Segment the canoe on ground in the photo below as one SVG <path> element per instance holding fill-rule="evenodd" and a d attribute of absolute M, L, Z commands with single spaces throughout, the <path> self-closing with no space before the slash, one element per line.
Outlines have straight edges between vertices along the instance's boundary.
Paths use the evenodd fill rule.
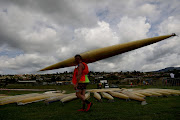
<path fill-rule="evenodd" d="M 129 96 L 129 98 L 134 100 L 141 101 L 141 105 L 143 105 L 147 104 L 145 99 L 136 95 L 132 93 L 127 91 L 123 91 L 122 93 L 128 96 Z"/>
<path fill-rule="evenodd" d="M 145 98 L 146 96 L 140 93 L 138 93 L 134 91 L 132 93 L 140 97 Z"/>
<path fill-rule="evenodd" d="M 2 98 L 9 97 L 11 97 L 5 94 L 0 94 L 0 100 Z"/>
<path fill-rule="evenodd" d="M 0 105 L 3 105 L 13 103 L 18 102 L 24 99 L 32 96 L 37 96 L 41 94 L 35 93 L 30 93 L 32 94 L 27 94 L 19 95 L 11 96 L 0 99 Z"/>
<path fill-rule="evenodd" d="M 59 101 L 64 98 L 68 96 L 70 96 L 74 94 L 75 96 L 75 93 L 70 93 L 72 94 L 63 94 L 58 96 L 54 96 L 49 98 L 44 101 L 46 104 Z"/>
<path fill-rule="evenodd" d="M 103 92 L 101 92 L 102 97 L 107 99 L 110 100 L 114 100 L 114 99 L 110 94 Z"/>
<path fill-rule="evenodd" d="M 143 90 L 138 90 L 134 92 L 139 93 L 146 96 L 151 96 L 153 95 Z"/>
<path fill-rule="evenodd" d="M 87 99 L 87 101 L 90 97 L 90 92 L 89 92 L 85 94 L 85 99 Z"/>
<path fill-rule="evenodd" d="M 64 94 L 67 92 L 64 90 L 61 92 Z"/>
<path fill-rule="evenodd" d="M 110 94 L 114 97 L 115 97 L 123 99 L 128 99 L 130 98 L 126 95 L 121 93 L 115 92 L 109 91 L 111 92 L 107 92 Z"/>
<path fill-rule="evenodd" d="M 104 89 L 90 89 L 86 91 L 91 92 L 93 93 L 96 92 L 103 92 L 116 91 L 121 91 L 121 89 L 119 88 L 108 88 Z"/>
<path fill-rule="evenodd" d="M 163 90 L 161 89 L 154 89 L 156 90 L 152 90 L 163 95 L 167 95 L 167 96 L 171 95 L 171 93 Z"/>
<path fill-rule="evenodd" d="M 169 90 L 166 90 L 172 94 L 180 95 L 180 91 L 179 90 L 167 89 Z"/>
<path fill-rule="evenodd" d="M 41 95 L 29 97 L 22 100 L 17 103 L 19 105 L 23 105 L 31 103 L 36 102 L 42 101 L 54 96 L 58 96 L 63 94 L 61 93 L 46 93 L 42 94 L 39 94 Z"/>
<path fill-rule="evenodd" d="M 149 90 L 145 89 L 147 90 L 143 90 L 146 92 L 152 94 L 152 96 L 162 96 L 162 94 L 154 91 Z"/>
<path fill-rule="evenodd" d="M 101 101 L 101 97 L 99 93 L 95 92 L 94 91 L 94 96 L 97 100 Z"/>
<path fill-rule="evenodd" d="M 60 101 L 64 103 L 65 102 L 66 102 L 76 99 L 78 97 L 74 94 L 71 95 L 63 98 L 60 100 Z"/>
<path fill-rule="evenodd" d="M 169 93 L 173 95 L 180 95 L 180 91 L 179 90 L 167 89 L 161 89 L 161 90 Z"/>

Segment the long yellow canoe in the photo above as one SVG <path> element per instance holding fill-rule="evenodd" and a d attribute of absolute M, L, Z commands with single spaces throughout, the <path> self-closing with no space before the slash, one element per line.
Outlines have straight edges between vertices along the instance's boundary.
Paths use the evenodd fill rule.
<path fill-rule="evenodd" d="M 136 93 L 135 91 L 133 92 L 132 93 L 140 97 L 145 98 L 146 96 L 140 93 Z"/>
<path fill-rule="evenodd" d="M 149 90 L 145 90 L 145 92 L 152 94 L 152 96 L 161 96 L 163 95 L 159 93 L 154 91 Z"/>
<path fill-rule="evenodd" d="M 5 94 L 0 94 L 0 100 L 2 98 L 9 97 L 11 97 Z"/>
<path fill-rule="evenodd" d="M 158 90 L 154 90 L 154 91 L 163 95 L 168 95 L 166 96 L 171 95 L 171 93 L 163 90 L 161 89 L 156 89 Z"/>
<path fill-rule="evenodd" d="M 69 96 L 68 96 L 62 99 L 61 98 L 61 102 L 64 102 L 62 103 L 66 102 L 76 99 L 78 97 L 74 94 Z"/>
<path fill-rule="evenodd" d="M 101 101 L 101 97 L 99 93 L 95 92 L 94 93 L 94 98 L 95 98 L 100 101 Z"/>
<path fill-rule="evenodd" d="M 94 93 L 95 92 L 103 92 L 116 91 L 121 91 L 123 89 L 117 88 L 106 88 L 104 89 L 90 89 L 86 90 L 86 91 Z"/>
<path fill-rule="evenodd" d="M 90 92 L 89 92 L 85 94 L 85 98 L 87 101 L 90 97 Z"/>
<path fill-rule="evenodd" d="M 40 95 L 38 96 L 26 98 L 17 103 L 19 105 L 23 105 L 34 102 L 38 102 L 44 100 L 48 98 L 48 96 L 44 95 Z"/>
<path fill-rule="evenodd" d="M 0 99 L 0 105 L 3 105 L 13 103 L 18 102 L 24 99 L 29 97 L 41 95 L 37 93 L 32 93 L 30 94 L 25 94 L 19 95 L 11 96 L 4 98 Z"/>
<path fill-rule="evenodd" d="M 134 100 L 141 101 L 141 105 L 146 105 L 147 103 L 145 99 L 136 95 L 131 92 L 126 91 L 122 91 L 122 93 L 128 96 L 129 96 L 129 98 Z"/>
<path fill-rule="evenodd" d="M 102 97 L 109 100 L 114 100 L 114 99 L 110 94 L 103 92 L 101 92 Z"/>
<path fill-rule="evenodd" d="M 54 96 L 58 96 L 63 94 L 61 93 L 44 93 L 46 94 L 41 94 L 37 96 L 34 96 L 26 98 L 16 103 L 19 105 L 24 105 L 30 103 L 42 101 Z"/>
<path fill-rule="evenodd" d="M 54 96 L 49 98 L 44 101 L 47 105 L 48 104 L 50 103 L 59 101 L 64 98 L 68 96 L 75 95 L 75 93 L 70 93 L 72 94 L 65 94 L 57 96 Z"/>
<path fill-rule="evenodd" d="M 134 94 L 130 92 L 126 91 L 127 92 L 123 91 L 122 93 L 126 95 L 131 99 L 133 99 L 139 101 L 145 101 L 145 99 Z"/>
<path fill-rule="evenodd" d="M 147 92 L 143 90 L 138 90 L 134 92 L 139 93 L 146 96 L 154 96 L 152 94 Z"/>
<path fill-rule="evenodd" d="M 134 41 L 122 44 L 119 44 L 107 47 L 96 49 L 82 53 L 81 55 L 85 63 L 89 63 L 96 62 L 96 61 L 111 57 L 119 54 L 127 52 L 133 50 L 158 42 L 173 36 L 177 36 L 174 34 L 170 35 L 167 35 L 161 36 L 150 38 L 145 39 L 136 41 Z M 76 65 L 74 57 L 72 57 L 63 61 L 52 65 L 42 69 L 39 71 L 51 70 L 61 68 L 68 67 Z"/>
<path fill-rule="evenodd" d="M 121 93 L 115 92 L 109 91 L 111 92 L 107 92 L 110 94 L 114 97 L 115 97 L 123 99 L 128 99 L 130 98 L 126 95 Z"/>
<path fill-rule="evenodd" d="M 167 91 L 171 93 L 171 94 L 180 95 L 180 91 L 178 90 L 168 89 Z"/>
<path fill-rule="evenodd" d="M 166 89 L 161 89 L 161 90 L 169 93 L 173 95 L 180 95 L 180 91 L 178 90 Z"/>

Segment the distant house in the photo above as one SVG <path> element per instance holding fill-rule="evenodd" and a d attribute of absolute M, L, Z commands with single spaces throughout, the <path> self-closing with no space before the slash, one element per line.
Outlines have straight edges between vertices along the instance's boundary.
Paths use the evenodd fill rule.
<path fill-rule="evenodd" d="M 103 79 L 103 76 L 95 76 L 95 79 Z"/>
<path fill-rule="evenodd" d="M 101 83 L 107 83 L 107 80 L 100 80 Z"/>
<path fill-rule="evenodd" d="M 48 85 L 55 85 L 57 83 L 55 82 L 48 82 Z"/>
<path fill-rule="evenodd" d="M 68 74 L 67 77 L 73 77 L 73 75 L 72 74 Z"/>
<path fill-rule="evenodd" d="M 125 79 L 121 81 L 132 81 L 136 79 L 137 78 L 125 78 Z"/>
<path fill-rule="evenodd" d="M 65 80 L 65 77 L 63 76 L 62 75 L 61 80 Z"/>
<path fill-rule="evenodd" d="M 56 85 L 62 85 L 64 83 L 61 81 L 56 81 Z"/>
<path fill-rule="evenodd" d="M 49 83 L 47 82 L 43 82 L 43 85 L 47 85 Z"/>
<path fill-rule="evenodd" d="M 90 76 L 93 77 L 94 77 L 94 74 L 90 73 Z"/>
<path fill-rule="evenodd" d="M 4 76 L 2 77 L 0 77 L 0 80 L 5 80 L 7 78 Z"/>
<path fill-rule="evenodd" d="M 18 80 L 20 81 L 16 81 L 19 83 L 36 83 L 36 80 Z"/>
<path fill-rule="evenodd" d="M 56 81 L 56 85 L 63 85 L 72 84 L 72 82 L 70 81 Z"/>
<path fill-rule="evenodd" d="M 55 82 L 44 82 L 41 84 L 46 85 L 55 85 L 57 83 Z"/>
<path fill-rule="evenodd" d="M 44 80 L 47 81 L 51 81 L 51 78 L 49 78 L 45 77 Z"/>
<path fill-rule="evenodd" d="M 37 81 L 35 80 L 18 80 L 17 83 L 22 84 L 32 84 L 33 85 L 37 84 Z"/>
<path fill-rule="evenodd" d="M 41 81 L 44 79 L 39 77 L 37 78 L 35 79 Z"/>
<path fill-rule="evenodd" d="M 108 81 L 106 80 L 100 80 L 100 83 L 103 83 L 105 88 L 109 88 Z"/>
<path fill-rule="evenodd" d="M 70 77 L 66 77 L 67 82 L 68 81 L 71 81 L 73 79 Z"/>
<path fill-rule="evenodd" d="M 130 84 L 130 82 L 133 82 L 139 80 L 138 78 L 126 78 L 122 80 L 121 79 L 121 84 Z"/>

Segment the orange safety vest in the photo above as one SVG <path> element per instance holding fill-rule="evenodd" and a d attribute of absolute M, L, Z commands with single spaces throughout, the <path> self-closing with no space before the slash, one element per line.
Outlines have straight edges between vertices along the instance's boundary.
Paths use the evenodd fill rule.
<path fill-rule="evenodd" d="M 82 75 L 80 80 L 79 83 L 88 83 L 89 81 L 88 77 L 87 79 L 87 75 L 89 72 L 88 67 L 86 63 L 82 62 L 82 63 L 84 66 L 85 67 L 83 71 L 82 70 Z M 72 81 L 73 84 L 76 84 L 77 82 L 78 68 L 78 67 L 74 69 L 74 71 Z"/>

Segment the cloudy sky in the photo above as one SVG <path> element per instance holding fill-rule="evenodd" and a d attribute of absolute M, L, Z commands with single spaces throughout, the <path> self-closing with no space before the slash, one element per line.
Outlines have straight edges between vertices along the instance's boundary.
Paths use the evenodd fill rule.
<path fill-rule="evenodd" d="M 100 0 L 0 0 L 0 74 L 33 74 L 38 73 L 35 71 L 61 61 L 80 53 L 97 48 L 118 44 L 151 37 L 175 33 L 180 35 L 180 0 Z M 180 67 L 180 37 L 175 37 L 126 53 L 103 60 L 89 64 L 89 69 L 92 71 L 131 71 L 135 70 L 142 71 L 152 71 L 162 69 L 166 67 Z M 72 71 L 74 67 L 73 67 L 44 72 L 45 73 L 50 73 L 68 71 Z"/>

